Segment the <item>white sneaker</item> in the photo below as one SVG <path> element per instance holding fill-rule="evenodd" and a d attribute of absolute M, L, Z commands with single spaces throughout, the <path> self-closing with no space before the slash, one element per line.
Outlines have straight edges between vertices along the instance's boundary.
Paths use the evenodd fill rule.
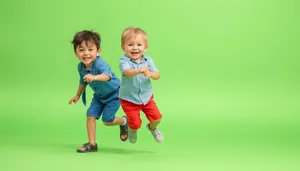
<path fill-rule="evenodd" d="M 157 129 L 159 128 L 153 129 L 155 130 L 150 129 L 150 124 L 147 124 L 146 128 L 147 126 L 147 128 L 151 133 L 156 141 L 160 143 L 164 141 L 164 139 L 163 134 Z"/>
<path fill-rule="evenodd" d="M 128 134 L 129 138 L 128 138 L 131 143 L 136 143 L 137 139 L 137 131 L 133 131 L 130 129 L 128 129 Z"/>

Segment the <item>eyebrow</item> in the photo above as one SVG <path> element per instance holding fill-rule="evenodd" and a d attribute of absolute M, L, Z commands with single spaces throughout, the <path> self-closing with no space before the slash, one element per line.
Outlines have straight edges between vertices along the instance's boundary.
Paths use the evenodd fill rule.
<path fill-rule="evenodd" d="M 89 46 L 86 47 L 88 48 L 94 48 L 94 46 L 93 45 L 89 45 Z M 80 45 L 78 47 L 79 48 L 85 48 Z"/>

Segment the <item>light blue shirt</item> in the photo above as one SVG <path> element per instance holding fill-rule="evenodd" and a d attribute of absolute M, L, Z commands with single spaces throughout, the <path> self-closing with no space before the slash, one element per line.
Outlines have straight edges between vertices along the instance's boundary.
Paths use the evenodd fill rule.
<path fill-rule="evenodd" d="M 78 70 L 80 77 L 80 84 L 89 85 L 92 89 L 94 91 L 95 95 L 101 99 L 109 101 L 111 97 L 112 98 L 116 98 L 111 96 L 112 95 L 117 93 L 115 92 L 118 92 L 120 85 L 120 79 L 116 77 L 114 73 L 111 70 L 110 66 L 99 56 L 97 56 L 90 69 L 86 69 L 83 63 L 81 61 L 78 65 Z M 83 77 L 88 74 L 96 75 L 101 74 L 105 74 L 111 78 L 109 81 L 93 81 L 89 83 L 84 82 Z M 84 105 L 86 100 L 85 97 L 85 92 L 84 90 L 82 97 L 82 98 Z"/>
<path fill-rule="evenodd" d="M 133 77 L 129 78 L 124 76 L 123 72 L 127 69 L 138 69 L 146 66 L 149 67 L 151 72 L 159 72 L 157 68 L 156 68 L 152 59 L 148 56 L 143 56 L 141 61 L 142 62 L 138 63 L 134 60 L 130 58 L 125 54 L 124 56 L 120 58 L 120 63 L 119 65 L 121 73 L 122 76 L 120 89 L 119 94 L 119 98 L 123 99 L 130 102 L 137 104 L 147 104 L 149 101 L 152 95 L 152 84 L 150 78 L 145 77 L 143 74 L 139 74 Z"/>

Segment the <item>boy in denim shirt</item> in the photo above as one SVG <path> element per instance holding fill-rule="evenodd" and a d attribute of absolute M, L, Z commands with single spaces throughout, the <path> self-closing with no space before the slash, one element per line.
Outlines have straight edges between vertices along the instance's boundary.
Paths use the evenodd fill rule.
<path fill-rule="evenodd" d="M 127 140 L 128 132 L 128 124 L 126 115 L 120 118 L 115 116 L 120 106 L 120 101 L 118 97 L 120 84 L 120 81 L 111 70 L 109 65 L 99 56 L 101 50 L 100 46 L 101 42 L 101 38 L 99 34 L 91 31 L 84 30 L 75 34 L 72 42 L 74 48 L 74 52 L 80 61 L 78 65 L 78 70 L 80 78 L 79 86 L 77 92 L 75 96 L 69 100 L 69 104 L 76 103 L 79 99 L 82 94 L 82 100 L 85 106 L 86 102 L 85 89 L 88 84 L 94 92 L 93 98 L 90 106 L 87 111 L 87 130 L 89 142 L 84 144 L 82 147 L 77 149 L 77 152 L 94 152 L 98 150 L 97 145 L 95 138 L 96 130 L 96 122 L 102 115 L 102 120 L 105 126 L 111 126 L 120 125 L 120 138 L 123 142 Z"/>

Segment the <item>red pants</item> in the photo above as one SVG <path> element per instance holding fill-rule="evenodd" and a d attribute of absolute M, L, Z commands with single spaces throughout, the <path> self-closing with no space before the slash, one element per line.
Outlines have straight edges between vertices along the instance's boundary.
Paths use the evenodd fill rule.
<path fill-rule="evenodd" d="M 148 103 L 144 105 L 145 104 L 135 104 L 131 102 L 121 99 L 120 100 L 122 109 L 124 111 L 128 118 L 128 125 L 130 129 L 135 130 L 139 129 L 141 127 L 142 121 L 140 117 L 140 111 L 144 111 L 143 112 L 149 121 L 159 120 L 163 117 L 162 116 L 156 104 L 153 100 L 153 96 L 152 96 Z"/>

